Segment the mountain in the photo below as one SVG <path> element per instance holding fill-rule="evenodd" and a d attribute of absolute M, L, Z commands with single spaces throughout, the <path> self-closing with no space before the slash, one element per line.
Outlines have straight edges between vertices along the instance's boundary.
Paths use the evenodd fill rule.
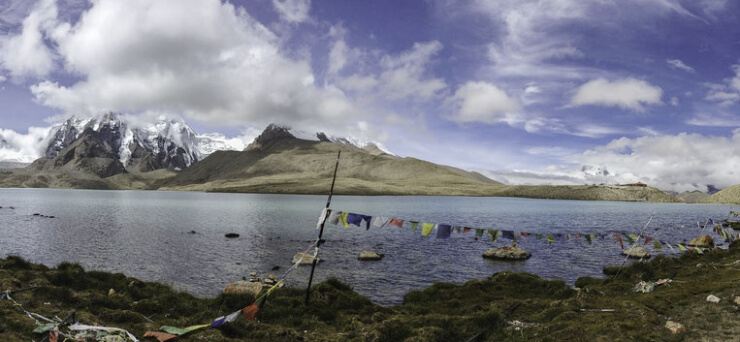
<path fill-rule="evenodd" d="M 91 173 L 101 178 L 109 177 L 121 173 L 127 173 L 126 169 L 119 159 L 113 148 L 108 142 L 103 132 L 96 131 L 89 127 L 68 146 L 56 153 L 56 157 L 52 160 L 41 158 L 36 161 L 26 168 L 30 169 L 34 169 L 39 171 L 44 170 L 78 171 Z"/>
<path fill-rule="evenodd" d="M 328 192 L 337 152 L 341 151 L 336 193 L 343 194 L 372 195 L 479 195 L 491 194 L 502 185 L 479 174 L 451 167 L 438 165 L 413 158 L 402 158 L 383 152 L 379 146 L 362 148 L 350 142 L 337 139 L 333 142 L 320 134 L 304 136 L 297 134 L 289 128 L 271 125 L 243 151 L 217 151 L 202 161 L 182 171 L 162 185 L 164 190 L 194 190 L 236 192 L 324 194 Z"/>
<path fill-rule="evenodd" d="M 740 205 L 740 185 L 734 185 L 736 186 L 729 187 L 722 190 L 701 200 L 700 203 L 726 204 L 735 205 Z"/>
<path fill-rule="evenodd" d="M 710 195 L 707 194 L 698 190 L 693 190 L 695 191 L 686 191 L 681 193 L 676 196 L 684 201 L 684 202 L 689 203 L 698 203 Z"/>
<path fill-rule="evenodd" d="M 142 124 L 131 122 L 121 115 L 114 113 L 109 113 L 97 118 L 79 119 L 75 117 L 71 117 L 63 123 L 52 128 L 48 136 L 43 158 L 48 159 L 55 159 L 61 151 L 76 141 L 85 130 L 89 129 L 98 133 L 100 140 L 104 142 L 110 147 L 111 151 L 124 166 L 126 170 L 133 172 L 145 172 L 160 169 L 169 169 L 178 170 L 186 168 L 217 150 L 228 149 L 237 149 L 242 146 L 231 146 L 223 135 L 217 134 L 198 135 L 190 126 L 180 119 L 169 119 L 161 117 L 154 123 Z"/>

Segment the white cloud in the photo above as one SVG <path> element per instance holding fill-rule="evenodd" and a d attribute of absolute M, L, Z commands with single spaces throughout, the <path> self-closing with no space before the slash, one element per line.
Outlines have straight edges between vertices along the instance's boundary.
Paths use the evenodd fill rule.
<path fill-rule="evenodd" d="M 30 87 L 38 103 L 80 115 L 93 115 L 104 111 L 135 112 L 155 110 L 177 114 L 213 124 L 248 124 L 273 122 L 296 124 L 334 120 L 363 114 L 341 90 L 330 85 L 320 87 L 313 83 L 314 76 L 308 59 L 293 59 L 282 54 L 278 37 L 243 10 L 217 0 L 126 1 L 101 0 L 95 1 L 74 26 L 63 25 L 56 29 L 55 41 L 67 70 L 80 76 L 81 81 L 71 85 L 65 85 L 50 81 L 44 81 Z"/>
<path fill-rule="evenodd" d="M 45 139 L 48 135 L 51 127 L 30 127 L 27 134 L 18 133 L 12 130 L 0 128 L 0 161 L 10 161 L 28 163 L 33 161 L 41 156 L 48 143 Z"/>
<path fill-rule="evenodd" d="M 644 81 L 632 78 L 623 79 L 612 82 L 602 78 L 599 78 L 588 82 L 579 87 L 570 102 L 570 106 L 595 105 L 610 106 L 614 106 L 634 111 L 641 112 L 645 110 L 644 105 L 653 105 L 662 104 L 661 99 L 663 92 L 661 88 L 652 85 Z"/>
<path fill-rule="evenodd" d="M 698 126 L 719 127 L 740 127 L 740 114 L 729 112 L 720 111 L 718 112 L 714 111 L 711 113 L 707 111 L 703 111 L 698 113 L 693 117 L 687 120 L 686 124 Z"/>
<path fill-rule="evenodd" d="M 734 73 L 733 77 L 724 80 L 724 84 L 708 84 L 709 90 L 705 98 L 706 100 L 717 103 L 722 107 L 727 107 L 739 102 L 740 102 L 740 64 L 736 64 L 731 67 Z"/>
<path fill-rule="evenodd" d="M 677 96 L 676 98 L 675 96 L 670 99 L 670 104 L 673 106 L 678 106 L 680 105 L 680 101 Z"/>
<path fill-rule="evenodd" d="M 731 137 L 714 136 L 705 136 L 697 134 L 685 134 L 641 137 L 633 139 L 625 138 L 616 139 L 606 145 L 597 147 L 585 152 L 581 155 L 573 157 L 570 161 L 582 165 L 606 165 L 616 181 L 621 183 L 641 181 L 664 190 L 705 190 L 708 184 L 722 188 L 737 184 L 740 161 L 740 130 L 735 130 Z"/>
<path fill-rule="evenodd" d="M 433 57 L 437 55 L 443 48 L 442 44 L 437 41 L 422 43 L 415 43 L 412 48 L 396 56 L 386 55 L 381 59 L 380 64 L 385 70 L 380 74 L 379 79 L 382 85 L 381 90 L 385 97 L 391 99 L 398 99 L 412 97 L 416 97 L 422 99 L 430 99 L 439 91 L 446 87 L 446 83 L 441 78 L 426 78 L 425 75 L 428 64 L 430 64 Z"/>
<path fill-rule="evenodd" d="M 282 19 L 290 23 L 298 23 L 305 22 L 309 17 L 309 13 L 311 2 L 310 0 L 272 0 L 273 5 Z"/>
<path fill-rule="evenodd" d="M 695 69 L 694 68 L 687 65 L 682 61 L 678 59 L 667 59 L 666 61 L 670 68 L 682 70 L 687 72 L 694 73 Z"/>
<path fill-rule="evenodd" d="M 20 34 L 7 37 L 0 37 L 0 67 L 8 70 L 13 78 L 22 78 L 27 76 L 36 77 L 42 77 L 48 75 L 54 67 L 54 54 L 46 45 L 44 41 L 56 25 L 57 9 L 55 0 L 43 0 L 38 2 L 31 12 L 22 22 L 22 30 Z"/>
<path fill-rule="evenodd" d="M 490 124 L 500 122 L 504 119 L 506 114 L 515 114 L 520 108 L 518 103 L 507 95 L 506 93 L 494 85 L 486 82 L 477 82 L 471 81 L 461 85 L 450 99 L 455 108 L 455 113 L 447 118 L 453 121 L 461 123 L 472 122 L 478 122 Z"/>

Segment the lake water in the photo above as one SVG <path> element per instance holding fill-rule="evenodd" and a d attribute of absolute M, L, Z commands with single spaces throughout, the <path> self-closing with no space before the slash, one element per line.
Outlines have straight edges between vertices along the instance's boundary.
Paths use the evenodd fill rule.
<path fill-rule="evenodd" d="M 326 202 L 326 196 L 238 194 L 181 192 L 30 189 L 0 189 L 0 256 L 18 255 L 31 261 L 53 266 L 63 261 L 78 262 L 87 269 L 119 272 L 145 280 L 162 282 L 199 296 L 215 296 L 229 283 L 256 271 L 265 277 L 269 272 L 279 276 L 288 269 L 293 255 L 306 249 L 317 237 L 316 222 Z M 509 244 L 510 240 L 500 239 L 496 244 L 485 238 L 476 241 L 473 234 L 454 234 L 450 239 L 422 238 L 420 231 L 387 227 L 382 229 L 346 228 L 327 224 L 321 254 L 323 261 L 317 268 L 315 281 L 337 276 L 349 283 L 360 293 L 383 305 L 399 304 L 408 290 L 422 289 L 438 281 L 461 283 L 471 279 L 481 279 L 505 270 L 528 272 L 550 279 L 560 279 L 572 284 L 580 276 L 602 276 L 603 266 L 621 264 L 619 244 L 614 239 L 596 240 L 590 245 L 583 239 L 550 243 L 530 237 L 522 239 L 519 246 L 534 254 L 528 261 L 502 262 L 483 259 L 481 255 L 487 248 Z M 535 233 L 595 233 L 623 231 L 637 234 L 652 216 L 647 235 L 676 242 L 698 236 L 697 220 L 703 225 L 707 218 L 726 219 L 731 208 L 723 205 L 671 204 L 461 197 L 374 197 L 334 196 L 332 204 L 333 209 L 370 215 L 490 229 L 514 230 Z M 305 286 L 311 267 L 300 267 L 287 277 L 289 286 Z M 361 250 L 377 250 L 386 254 L 380 262 L 359 262 L 357 256 Z M 223 235 L 230 232 L 241 234 L 240 238 L 228 239 Z M 36 212 L 56 218 L 32 216 Z"/>

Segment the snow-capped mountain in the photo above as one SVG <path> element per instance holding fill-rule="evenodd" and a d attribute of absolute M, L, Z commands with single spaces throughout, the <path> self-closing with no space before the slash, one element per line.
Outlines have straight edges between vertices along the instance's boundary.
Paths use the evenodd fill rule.
<path fill-rule="evenodd" d="M 339 143 L 354 146 L 362 149 L 374 154 L 384 153 L 393 156 L 397 156 L 381 143 L 373 141 L 366 140 L 352 136 L 346 137 L 339 137 L 328 135 L 322 132 L 312 133 L 283 126 L 272 124 L 266 128 L 264 132 L 276 131 L 280 131 L 288 134 L 296 139 L 312 141 L 319 141 Z"/>
<path fill-rule="evenodd" d="M 160 117 L 155 123 L 141 124 L 137 122 L 130 122 L 123 116 L 113 113 L 109 113 L 97 118 L 90 118 L 82 119 L 71 117 L 63 123 L 52 127 L 45 142 L 44 158 L 53 159 L 65 148 L 73 142 L 88 128 L 98 132 L 102 141 L 109 145 L 126 169 L 133 169 L 143 171 L 165 168 L 174 169 L 183 169 L 204 158 L 216 150 L 237 150 L 243 147 L 219 134 L 198 135 L 190 126 L 180 119 L 171 119 Z"/>

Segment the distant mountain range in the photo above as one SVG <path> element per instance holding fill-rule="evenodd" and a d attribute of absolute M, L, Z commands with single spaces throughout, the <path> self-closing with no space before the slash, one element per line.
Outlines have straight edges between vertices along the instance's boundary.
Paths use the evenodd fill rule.
<path fill-rule="evenodd" d="M 478 173 L 410 158 L 400 158 L 381 144 L 348 137 L 335 137 L 322 133 L 311 133 L 271 124 L 244 149 L 237 151 L 223 136 L 198 134 L 182 120 L 160 119 L 156 123 L 142 125 L 129 122 L 120 115 L 109 113 L 97 119 L 71 119 L 51 128 L 43 156 L 24 169 L 0 169 L 0 187 L 47 187 L 113 189 L 147 189 L 271 193 L 325 194 L 328 190 L 337 152 L 342 151 L 336 193 L 355 195 L 441 195 L 496 196 L 566 199 L 667 202 L 682 202 L 679 198 L 656 189 L 643 186 L 585 185 L 581 186 L 505 186 Z M 580 171 L 598 177 L 611 175 L 605 168 L 589 167 Z"/>

